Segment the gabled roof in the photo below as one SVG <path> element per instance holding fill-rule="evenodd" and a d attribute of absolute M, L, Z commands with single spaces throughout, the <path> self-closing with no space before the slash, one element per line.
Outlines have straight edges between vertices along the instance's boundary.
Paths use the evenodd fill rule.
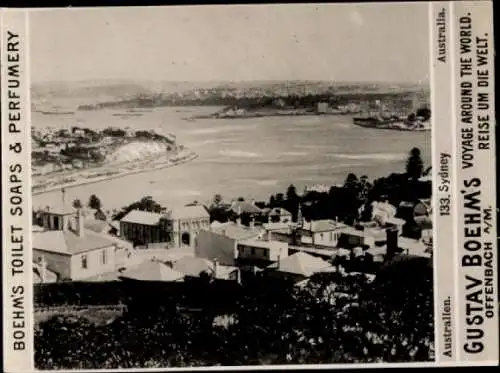
<path fill-rule="evenodd" d="M 147 260 L 138 265 L 123 271 L 119 278 L 128 279 L 151 282 L 172 282 L 181 281 L 184 279 L 185 275 L 171 268 L 167 265 L 160 262 L 156 261 Z"/>
<path fill-rule="evenodd" d="M 278 262 L 274 263 L 267 267 L 267 268 L 282 272 L 289 273 L 309 277 L 318 272 L 330 272 L 335 270 L 335 268 L 331 266 L 331 264 L 319 258 L 303 252 L 299 252 L 297 253 L 282 259 Z"/>
<path fill-rule="evenodd" d="M 172 268 L 177 271 L 189 276 L 195 277 L 199 276 L 201 272 L 213 272 L 213 266 L 212 262 L 206 259 L 196 257 L 186 256 L 174 262 Z"/>
<path fill-rule="evenodd" d="M 122 222 L 133 223 L 137 224 L 154 226 L 158 225 L 160 220 L 164 215 L 157 213 L 145 211 L 137 210 L 132 210 L 120 220 Z"/>
<path fill-rule="evenodd" d="M 115 242 L 111 239 L 89 230 L 84 230 L 84 235 L 80 236 L 70 230 L 63 231 L 59 230 L 52 230 L 54 231 L 36 232 L 32 232 L 33 249 L 37 249 L 50 252 L 68 255 L 78 254 L 115 245 Z"/>
<path fill-rule="evenodd" d="M 200 205 L 193 205 L 189 206 L 178 207 L 174 208 L 168 212 L 168 216 L 170 219 L 183 220 L 188 219 L 209 218 L 210 216 L 208 212 L 204 206 Z"/>
<path fill-rule="evenodd" d="M 231 204 L 230 210 L 231 210 L 237 214 L 259 214 L 263 211 L 262 210 L 253 204 L 245 201 L 236 201 Z"/>

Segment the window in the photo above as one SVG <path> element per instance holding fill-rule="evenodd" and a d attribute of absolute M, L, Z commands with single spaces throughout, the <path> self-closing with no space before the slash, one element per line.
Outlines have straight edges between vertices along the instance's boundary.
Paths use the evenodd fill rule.
<path fill-rule="evenodd" d="M 330 232 L 329 235 L 330 242 L 331 241 L 333 240 L 333 232 Z"/>
<path fill-rule="evenodd" d="M 251 249 L 251 255 L 254 256 L 256 255 L 255 249 L 253 246 Z"/>
<path fill-rule="evenodd" d="M 87 255 L 82 255 L 81 258 L 81 267 L 82 269 L 86 269 L 88 268 L 88 264 Z"/>
<path fill-rule="evenodd" d="M 52 229 L 59 230 L 60 228 L 60 220 L 59 216 L 54 216 L 53 219 L 53 225 Z"/>
<path fill-rule="evenodd" d="M 106 249 L 103 249 L 101 259 L 102 264 L 105 265 L 107 264 L 107 253 Z"/>

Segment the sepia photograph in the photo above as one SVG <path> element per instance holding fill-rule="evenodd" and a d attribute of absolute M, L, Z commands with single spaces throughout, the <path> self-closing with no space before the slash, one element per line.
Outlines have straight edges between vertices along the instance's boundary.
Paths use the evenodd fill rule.
<path fill-rule="evenodd" d="M 36 370 L 105 369 L 326 364 L 435 362 L 433 267 L 433 213 L 429 12 L 428 3 L 372 3 L 126 7 L 34 10 L 29 14 L 29 63 L 31 106 L 31 176 L 34 360 Z"/>

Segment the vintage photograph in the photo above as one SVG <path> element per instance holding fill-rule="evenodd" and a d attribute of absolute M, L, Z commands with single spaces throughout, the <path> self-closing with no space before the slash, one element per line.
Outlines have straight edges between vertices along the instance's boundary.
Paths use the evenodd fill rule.
<path fill-rule="evenodd" d="M 34 355 L 36 369 L 49 370 L 320 364 L 434 362 L 435 356 L 434 333 L 430 74 L 428 5 L 424 3 L 238 5 L 34 10 L 29 14 L 29 43 L 31 96 L 32 234 L 34 305 Z"/>

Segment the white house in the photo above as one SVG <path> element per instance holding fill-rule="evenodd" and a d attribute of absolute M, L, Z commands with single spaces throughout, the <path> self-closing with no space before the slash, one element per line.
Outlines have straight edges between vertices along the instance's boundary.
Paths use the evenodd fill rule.
<path fill-rule="evenodd" d="M 239 242 L 237 246 L 238 252 L 238 259 L 266 261 L 273 262 L 288 256 L 288 243 L 279 241 L 271 241 L 255 239 L 247 239 Z"/>
<path fill-rule="evenodd" d="M 338 241 L 342 232 L 346 229 L 347 225 L 331 220 L 316 220 L 318 221 L 304 222 L 299 230 L 300 236 L 300 243 L 304 245 L 309 245 L 317 247 L 323 247 L 334 248 L 338 245 Z"/>
<path fill-rule="evenodd" d="M 105 236 L 83 228 L 83 219 L 78 214 L 72 227 L 65 228 L 61 230 L 50 230 L 32 233 L 33 261 L 37 263 L 46 263 L 46 268 L 58 275 L 60 279 L 75 280 L 79 280 L 109 272 L 115 271 L 115 252 L 117 248 L 117 244 L 111 239 Z"/>

